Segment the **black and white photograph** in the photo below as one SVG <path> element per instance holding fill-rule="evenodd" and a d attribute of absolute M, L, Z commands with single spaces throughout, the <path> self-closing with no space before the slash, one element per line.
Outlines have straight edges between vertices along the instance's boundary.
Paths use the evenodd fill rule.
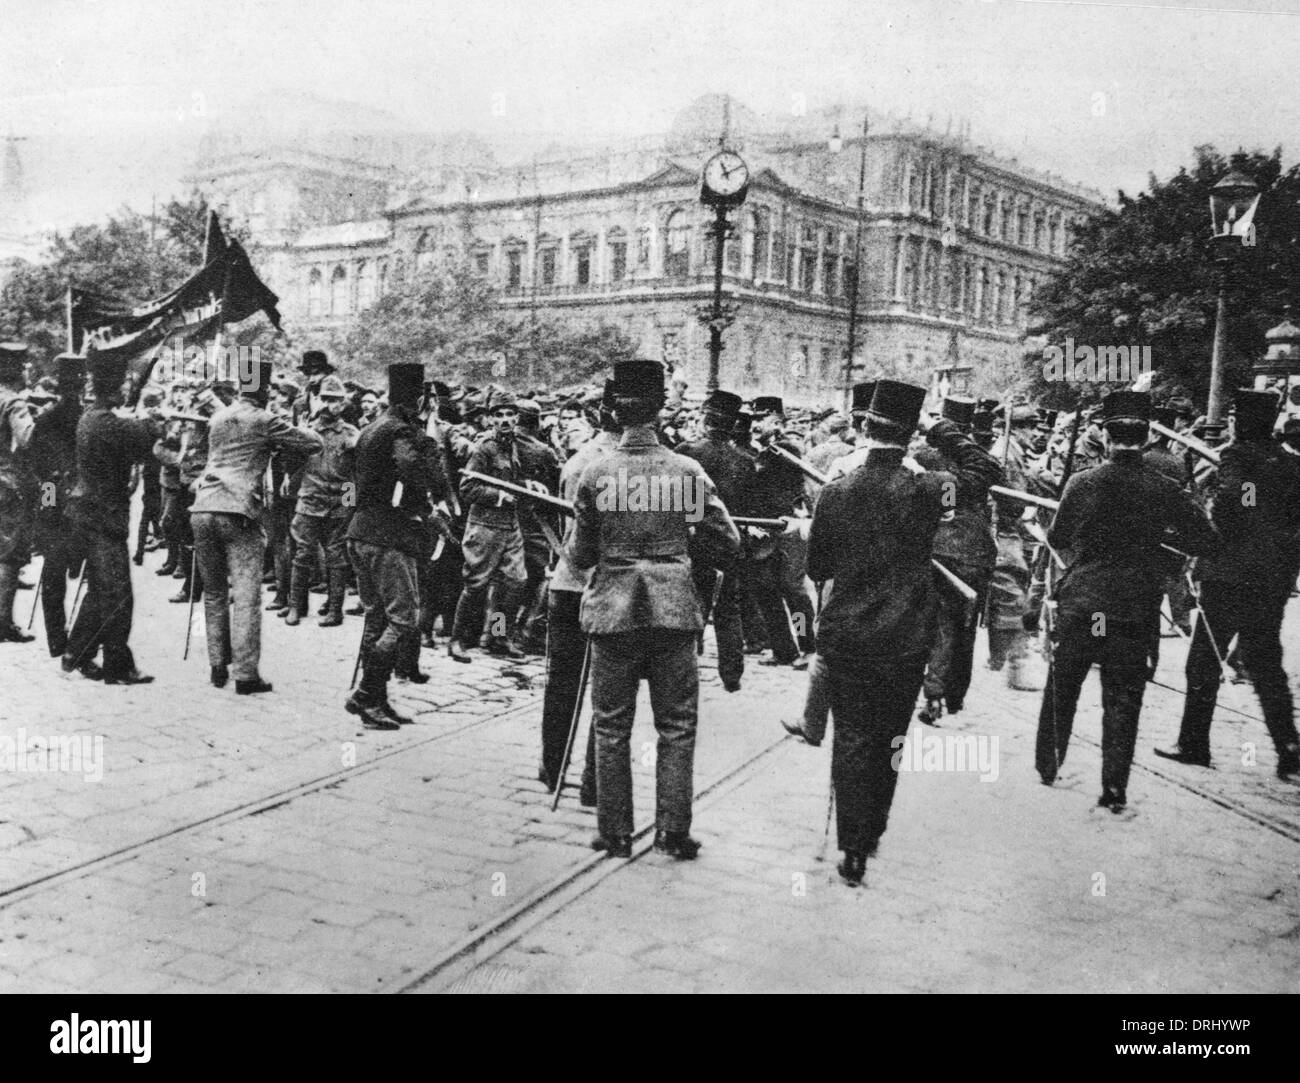
<path fill-rule="evenodd" d="M 0 993 L 62 995 L 34 1041 L 53 1058 L 106 1054 L 146 1064 L 164 1026 L 141 1007 L 171 994 L 1074 994 L 1108 1064 L 1133 1057 L 1249 1058 L 1261 1024 L 1229 994 L 1300 994 L 1300 591 L 1300 1 L 986 0 L 481 0 L 0 0 Z M 1128 994 L 1140 1013 L 1079 994 Z"/>

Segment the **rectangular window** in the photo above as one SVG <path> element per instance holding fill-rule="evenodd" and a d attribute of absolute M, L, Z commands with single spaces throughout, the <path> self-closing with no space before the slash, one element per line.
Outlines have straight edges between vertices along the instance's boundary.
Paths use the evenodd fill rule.
<path fill-rule="evenodd" d="M 627 245 L 623 242 L 615 242 L 610 245 L 610 275 L 612 281 L 621 281 L 626 277 Z"/>
<path fill-rule="evenodd" d="M 522 274 L 522 252 L 516 249 L 507 252 L 507 284 L 509 288 L 516 289 L 521 286 Z"/>
<path fill-rule="evenodd" d="M 485 252 L 480 252 L 475 254 L 474 259 L 476 273 L 482 276 L 486 276 L 489 271 L 489 253 Z"/>
<path fill-rule="evenodd" d="M 577 250 L 575 254 L 576 262 L 576 284 L 580 286 L 590 285 L 591 279 L 591 249 L 583 247 Z"/>
<path fill-rule="evenodd" d="M 552 249 L 547 249 L 540 252 L 541 274 L 541 285 L 546 286 L 551 286 L 555 284 L 556 272 L 556 251 Z"/>
<path fill-rule="evenodd" d="M 801 255 L 799 273 L 799 283 L 800 289 L 806 292 L 812 292 L 815 286 L 816 270 L 816 252 L 812 249 L 803 249 Z"/>

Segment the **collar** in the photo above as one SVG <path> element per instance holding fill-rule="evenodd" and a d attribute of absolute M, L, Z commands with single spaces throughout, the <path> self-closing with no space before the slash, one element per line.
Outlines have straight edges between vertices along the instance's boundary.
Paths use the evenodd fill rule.
<path fill-rule="evenodd" d="M 867 461 L 873 463 L 888 463 L 901 464 L 907 449 L 901 447 L 885 446 L 876 446 L 868 448 L 867 455 Z"/>
<path fill-rule="evenodd" d="M 1120 465 L 1133 466 L 1141 464 L 1143 453 L 1143 449 L 1118 448 L 1110 451 L 1110 461 Z"/>
<path fill-rule="evenodd" d="M 644 425 L 633 426 L 625 429 L 619 442 L 618 447 L 644 447 L 659 446 L 659 441 L 653 423 Z"/>

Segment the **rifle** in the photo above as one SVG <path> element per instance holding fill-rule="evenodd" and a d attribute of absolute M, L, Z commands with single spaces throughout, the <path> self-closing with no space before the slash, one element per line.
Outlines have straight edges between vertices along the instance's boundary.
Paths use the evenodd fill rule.
<path fill-rule="evenodd" d="M 1149 426 L 1151 430 L 1166 438 L 1174 440 L 1208 461 L 1217 466 L 1221 464 L 1221 457 L 1218 451 L 1194 437 L 1187 434 L 1179 433 L 1155 421 L 1150 421 Z"/>
<path fill-rule="evenodd" d="M 768 445 L 768 449 L 802 471 L 805 475 L 818 484 L 827 485 L 831 479 L 800 458 L 773 443 Z M 977 597 L 977 592 L 937 560 L 931 558 L 931 566 L 968 601 L 974 601 Z"/>

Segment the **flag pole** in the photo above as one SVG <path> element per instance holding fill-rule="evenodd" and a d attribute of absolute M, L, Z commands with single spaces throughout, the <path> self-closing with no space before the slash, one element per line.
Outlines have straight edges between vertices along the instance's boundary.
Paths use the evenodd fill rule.
<path fill-rule="evenodd" d="M 67 349 L 69 353 L 76 353 L 76 347 L 73 320 L 73 287 L 69 284 L 66 290 L 65 305 L 67 329 Z"/>

